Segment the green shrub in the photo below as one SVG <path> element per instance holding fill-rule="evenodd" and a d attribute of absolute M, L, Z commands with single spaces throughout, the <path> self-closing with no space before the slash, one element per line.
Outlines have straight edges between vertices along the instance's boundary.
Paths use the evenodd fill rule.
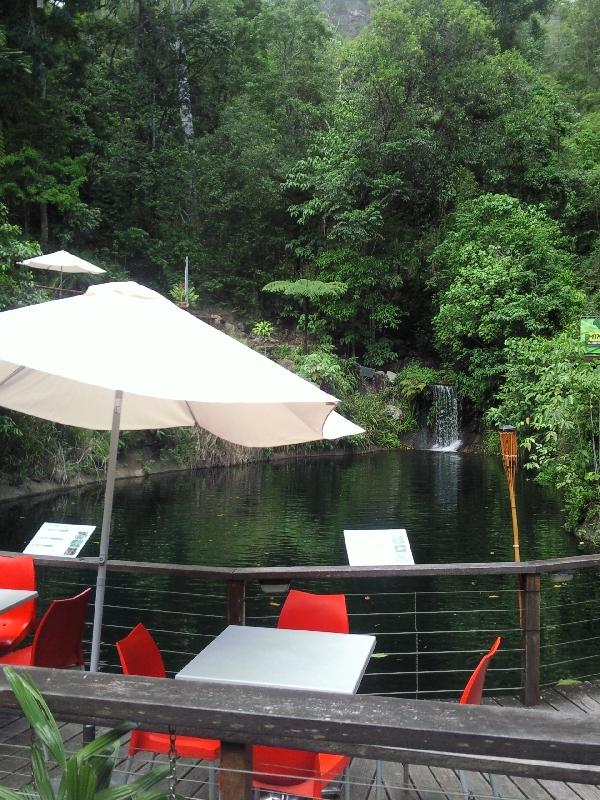
<path fill-rule="evenodd" d="M 192 285 L 188 285 L 187 299 L 186 297 L 185 286 L 184 282 L 177 282 L 170 287 L 169 294 L 170 296 L 178 305 L 188 307 L 186 306 L 196 304 L 200 296 L 197 292 Z"/>
<path fill-rule="evenodd" d="M 269 338 L 273 333 L 274 329 L 274 325 L 270 321 L 262 320 L 256 322 L 253 326 L 251 331 L 252 335 L 256 338 Z"/>
<path fill-rule="evenodd" d="M 271 352 L 271 355 L 273 359 L 279 362 L 286 360 L 290 360 L 294 361 L 300 357 L 300 348 L 286 343 L 279 343 L 274 346 Z"/>
<path fill-rule="evenodd" d="M 392 347 L 392 342 L 384 336 L 367 344 L 365 349 L 364 360 L 366 365 L 373 368 L 378 368 L 395 360 L 397 356 Z"/>
<path fill-rule="evenodd" d="M 26 479 L 49 480 L 66 485 L 75 475 L 92 475 L 98 478 L 103 474 L 108 457 L 108 433 L 87 430 L 55 424 L 29 415 L 8 412 L 0 417 L 0 470 L 12 483 L 18 483 Z"/>
<path fill-rule="evenodd" d="M 265 459 L 268 451 L 240 446 L 227 441 L 199 427 L 182 427 L 171 429 L 165 433 L 161 442 L 161 459 L 172 458 L 181 468 L 192 469 L 217 466 L 227 466 Z"/>
<path fill-rule="evenodd" d="M 418 363 L 414 363 L 403 368 L 397 375 L 394 384 L 397 389 L 400 396 L 405 399 L 410 401 L 425 393 L 430 385 L 439 381 L 439 373 L 434 369 Z"/>
<path fill-rule="evenodd" d="M 506 342 L 507 363 L 504 383 L 497 396 L 497 405 L 488 412 L 487 420 L 495 425 L 509 422 L 517 427 L 521 446 L 527 455 L 526 468 L 535 473 L 539 482 L 558 488 L 564 496 L 568 527 L 575 528 L 595 504 L 600 506 L 600 372 L 595 364 L 582 360 L 582 349 L 576 330 L 569 330 L 549 339 L 538 337 L 527 339 L 511 339 Z"/>
<path fill-rule="evenodd" d="M 299 357 L 296 361 L 295 370 L 298 375 L 320 386 L 325 385 L 328 390 L 337 396 L 344 397 L 354 390 L 356 386 L 356 379 L 352 370 L 353 362 L 348 360 L 343 360 L 332 353 L 325 350 L 319 350 Z"/>
<path fill-rule="evenodd" d="M 400 447 L 400 435 L 417 429 L 417 423 L 407 403 L 397 409 L 400 413 L 396 420 L 390 408 L 390 398 L 388 392 L 381 392 L 377 394 L 365 394 L 355 393 L 344 400 L 341 404 L 341 412 L 351 420 L 365 429 L 365 434 L 355 436 L 348 440 L 352 446 L 357 448 L 380 447 L 388 449 Z"/>
<path fill-rule="evenodd" d="M 452 226 L 443 242 L 435 248 L 431 259 L 434 266 L 437 310 L 432 326 L 437 347 L 446 364 L 466 375 L 462 383 L 463 390 L 480 406 L 486 406 L 501 384 L 508 355 L 505 346 L 506 339 L 550 336 L 572 320 L 583 306 L 584 296 L 578 289 L 571 241 L 563 234 L 559 224 L 540 206 L 530 205 L 508 195 L 484 194 L 461 205 L 455 213 Z"/>

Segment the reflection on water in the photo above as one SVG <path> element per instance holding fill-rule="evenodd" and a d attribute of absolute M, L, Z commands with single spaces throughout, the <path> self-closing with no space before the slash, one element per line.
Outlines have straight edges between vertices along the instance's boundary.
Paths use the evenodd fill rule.
<path fill-rule="evenodd" d="M 233 566 L 346 564 L 343 529 L 406 528 L 417 564 L 512 560 L 512 534 L 506 486 L 500 460 L 460 454 L 422 451 L 369 454 L 353 457 L 290 461 L 117 482 L 110 557 L 129 560 Z M 331 584 L 329 590 L 347 591 L 353 630 L 376 632 L 383 657 L 371 670 L 388 674 L 366 678 L 365 691 L 415 691 L 414 664 L 418 658 L 420 691 L 448 688 L 448 679 L 436 677 L 440 671 L 470 667 L 475 657 L 447 655 L 446 650 L 482 650 L 495 629 L 513 629 L 506 636 L 506 665 L 516 665 L 519 643 L 516 631 L 514 582 L 493 576 L 479 581 L 440 578 L 388 579 L 375 585 L 357 581 Z M 21 550 L 44 521 L 80 522 L 99 526 L 81 555 L 97 554 L 104 487 L 97 487 L 0 506 L 0 526 L 3 549 Z M 178 592 L 167 599 L 179 613 L 185 630 L 184 645 L 194 653 L 205 634 L 218 632 L 223 622 L 194 619 L 181 580 L 119 575 L 112 578 L 113 591 L 107 615 L 118 635 L 151 608 L 160 608 L 162 588 Z M 544 615 L 549 627 L 544 639 L 548 681 L 569 674 L 568 662 L 577 648 L 559 649 L 565 626 L 584 615 L 588 626 L 595 626 L 597 582 L 583 573 L 558 591 L 547 581 Z M 558 500 L 519 475 L 517 491 L 523 560 L 576 554 L 576 541 L 563 532 Z M 249 600 L 249 614 L 278 613 L 258 596 Z M 222 598 L 207 599 L 204 611 L 221 615 L 223 610 Z M 61 578 L 48 576 L 44 591 L 61 594 Z M 160 645 L 169 645 L 168 623 L 152 620 L 154 626 L 165 631 Z M 498 674 L 499 685 L 510 686 L 515 680 L 515 673 Z M 122 604 L 132 609 L 126 620 L 116 607 Z M 587 661 L 577 674 L 593 671 Z M 454 684 L 461 685 L 462 673 L 457 672 Z"/>
<path fill-rule="evenodd" d="M 437 562 L 503 560 L 511 559 L 510 515 L 504 479 L 499 460 L 449 453 L 422 452 L 370 454 L 358 457 L 305 460 L 253 465 L 117 482 L 115 495 L 111 558 L 232 566 L 346 563 L 342 532 L 346 528 L 407 528 L 416 562 Z M 81 555 L 93 555 L 97 552 L 102 509 L 103 487 L 94 487 L 0 506 L 0 522 L 4 548 L 20 550 L 44 521 L 81 522 L 99 527 Z M 517 488 L 523 559 L 575 554 L 577 543 L 563 532 L 558 500 L 522 477 Z"/>

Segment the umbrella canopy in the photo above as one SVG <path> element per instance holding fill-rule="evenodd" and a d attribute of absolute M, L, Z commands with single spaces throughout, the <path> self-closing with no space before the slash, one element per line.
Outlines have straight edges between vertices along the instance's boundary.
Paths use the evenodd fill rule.
<path fill-rule="evenodd" d="M 318 388 L 181 309 L 157 293 L 133 282 L 100 284 L 89 288 L 85 294 L 0 313 L 0 405 L 57 422 L 90 429 L 111 430 L 115 390 L 123 391 L 120 427 L 126 430 L 198 425 L 231 442 L 252 447 L 270 447 L 324 438 L 323 425 L 338 401 Z M 331 427 L 333 438 L 361 431 L 356 427 L 338 422 Z"/>
<path fill-rule="evenodd" d="M 89 288 L 85 294 L 0 313 L 0 405 L 52 421 L 92 429 L 112 430 L 101 538 L 92 650 L 91 669 L 97 669 L 118 437 L 120 429 L 142 429 L 197 425 L 231 442 L 252 447 L 269 447 L 362 433 L 362 429 L 334 412 L 338 400 L 258 353 L 199 320 L 155 292 L 132 282 L 100 284 Z"/>
<path fill-rule="evenodd" d="M 89 262 L 64 250 L 60 250 L 53 253 L 34 257 L 25 260 L 17 263 L 31 268 L 55 271 L 63 273 L 105 274 L 105 270 L 100 268 Z"/>

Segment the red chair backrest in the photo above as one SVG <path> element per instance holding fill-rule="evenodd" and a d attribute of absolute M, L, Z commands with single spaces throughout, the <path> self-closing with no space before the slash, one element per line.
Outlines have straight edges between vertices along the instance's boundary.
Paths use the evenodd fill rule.
<path fill-rule="evenodd" d="M 67 599 L 53 601 L 42 618 L 36 630 L 32 644 L 31 665 L 40 667 L 65 668 L 71 666 L 84 666 L 84 660 L 82 643 L 85 620 L 89 599 L 92 589 L 88 588 L 78 595 Z"/>
<path fill-rule="evenodd" d="M 31 556 L 24 555 L 15 557 L 9 556 L 0 556 L 0 586 L 4 588 L 13 589 L 36 590 L 36 583 L 35 562 Z M 3 613 L 2 617 L 4 621 L 9 621 L 15 624 L 27 625 L 27 630 L 33 625 L 36 613 L 37 601 L 33 599 Z M 19 640 L 24 637 L 19 636 Z"/>
<path fill-rule="evenodd" d="M 500 646 L 502 639 L 498 637 L 489 650 L 481 659 L 469 679 L 459 701 L 460 704 L 481 704 L 483 691 L 487 669 L 491 660 Z"/>
<path fill-rule="evenodd" d="M 138 623 L 127 636 L 117 642 L 116 645 L 122 668 L 123 674 L 151 677 L 167 677 L 162 656 L 151 634 L 142 623 Z"/>
<path fill-rule="evenodd" d="M 279 628 L 344 633 L 349 633 L 349 623 L 344 594 L 332 595 L 315 594 L 292 589 L 288 594 L 281 610 L 277 626 Z"/>
<path fill-rule="evenodd" d="M 10 589 L 21 589 L 36 590 L 36 585 L 35 565 L 32 556 L 23 555 L 21 556 L 0 556 L 0 587 Z"/>

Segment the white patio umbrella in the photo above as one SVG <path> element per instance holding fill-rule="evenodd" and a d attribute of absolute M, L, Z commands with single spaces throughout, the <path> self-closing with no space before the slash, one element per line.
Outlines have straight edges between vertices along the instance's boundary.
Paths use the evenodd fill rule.
<path fill-rule="evenodd" d="M 49 254 L 33 257 L 17 263 L 21 265 L 36 269 L 55 271 L 60 272 L 60 288 L 62 289 L 63 273 L 76 274 L 88 274 L 92 275 L 105 274 L 105 270 L 75 255 L 63 250 L 60 250 Z"/>
<path fill-rule="evenodd" d="M 0 313 L 0 405 L 45 419 L 90 429 L 111 430 L 97 582 L 90 670 L 98 669 L 101 628 L 119 431 L 197 425 L 231 442 L 251 447 L 269 447 L 362 433 L 362 429 L 335 413 L 337 399 L 181 309 L 157 293 L 133 282 L 98 284 L 80 296 L 43 303 Z"/>

